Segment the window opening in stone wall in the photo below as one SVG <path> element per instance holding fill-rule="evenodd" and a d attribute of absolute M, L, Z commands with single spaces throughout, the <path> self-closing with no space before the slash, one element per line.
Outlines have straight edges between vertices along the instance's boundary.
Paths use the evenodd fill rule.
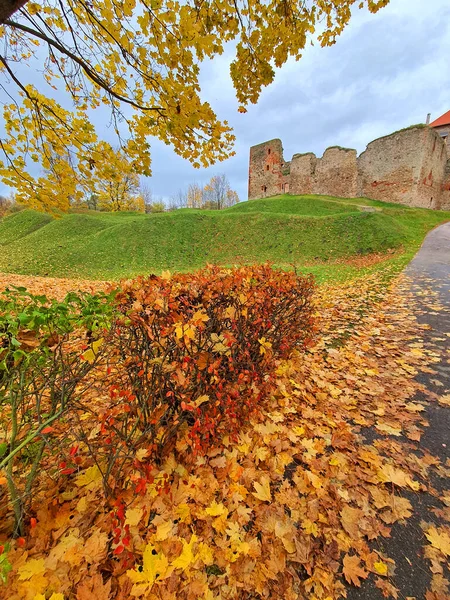
<path fill-rule="evenodd" d="M 269 165 L 267 165 L 266 168 L 267 172 L 269 169 Z"/>
<path fill-rule="evenodd" d="M 269 147 L 268 152 L 269 156 L 271 154 L 271 150 Z"/>

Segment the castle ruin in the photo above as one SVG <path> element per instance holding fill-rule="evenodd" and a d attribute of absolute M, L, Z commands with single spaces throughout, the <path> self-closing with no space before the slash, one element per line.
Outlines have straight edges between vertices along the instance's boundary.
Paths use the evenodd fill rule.
<path fill-rule="evenodd" d="M 450 209 L 450 136 L 443 135 L 441 130 L 432 126 L 418 125 L 372 141 L 358 158 L 356 150 L 338 147 L 329 147 L 319 159 L 312 153 L 294 154 L 290 162 L 284 161 L 282 144 L 279 139 L 270 140 L 250 148 L 248 199 L 256 199 L 286 193 L 294 195 L 313 194 L 352 198 L 363 197 L 417 207 L 436 209 Z M 450 117 L 447 125 L 450 132 Z"/>

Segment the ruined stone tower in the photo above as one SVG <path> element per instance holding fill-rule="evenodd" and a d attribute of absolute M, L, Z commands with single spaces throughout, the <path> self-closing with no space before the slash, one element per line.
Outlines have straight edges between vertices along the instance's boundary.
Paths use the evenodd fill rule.
<path fill-rule="evenodd" d="M 253 199 L 267 197 L 283 193 L 289 193 L 289 188 L 288 178 L 289 172 L 289 165 L 286 165 L 283 158 L 283 147 L 280 139 L 273 139 L 250 148 L 249 178 L 248 185 L 248 198 Z"/>

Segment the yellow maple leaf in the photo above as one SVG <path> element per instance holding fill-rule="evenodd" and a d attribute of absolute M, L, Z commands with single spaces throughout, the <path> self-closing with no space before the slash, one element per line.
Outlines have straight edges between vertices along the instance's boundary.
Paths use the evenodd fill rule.
<path fill-rule="evenodd" d="M 315 474 L 308 470 L 305 470 L 305 473 L 310 481 L 314 488 L 319 489 L 322 487 L 322 480 Z"/>
<path fill-rule="evenodd" d="M 179 519 L 183 522 L 191 523 L 191 513 L 189 505 L 185 503 L 182 504 L 178 505 L 175 510 L 175 513 Z"/>
<path fill-rule="evenodd" d="M 146 457 L 147 457 L 149 453 L 148 449 L 142 448 L 138 450 L 137 449 L 136 456 L 137 460 L 141 461 Z"/>
<path fill-rule="evenodd" d="M 253 496 L 262 501 L 266 501 L 270 502 L 272 498 L 271 495 L 270 485 L 270 481 L 268 477 L 262 476 L 260 482 L 254 482 L 253 484 L 256 492 L 251 492 Z"/>
<path fill-rule="evenodd" d="M 228 512 L 223 503 L 217 504 L 215 500 L 205 509 L 205 513 L 211 516 L 215 517 L 223 515 L 226 512 Z"/>
<path fill-rule="evenodd" d="M 194 556 L 192 549 L 194 544 L 197 542 L 197 536 L 194 534 L 192 534 L 191 539 L 189 543 L 182 539 L 183 548 L 181 553 L 179 557 L 173 561 L 171 566 L 175 568 L 180 568 L 184 571 L 196 560 L 196 556 Z"/>
<path fill-rule="evenodd" d="M 142 517 L 144 512 L 142 508 L 129 508 L 126 512 L 126 516 L 125 523 L 133 527 L 137 526 L 139 523 Z"/>
<path fill-rule="evenodd" d="M 157 525 L 156 538 L 157 541 L 162 541 L 167 539 L 172 530 L 173 526 L 173 522 L 171 521 L 166 521 L 168 522 L 163 522 Z"/>
<path fill-rule="evenodd" d="M 45 572 L 45 568 L 44 559 L 42 558 L 40 559 L 32 559 L 28 560 L 25 564 L 18 568 L 19 580 L 24 581 L 30 579 L 35 575 L 41 574 Z"/>
<path fill-rule="evenodd" d="M 381 561 L 379 561 L 374 563 L 374 568 L 377 573 L 383 576 L 386 576 L 388 573 L 388 568 L 386 564 Z"/>
<path fill-rule="evenodd" d="M 444 406 L 450 406 L 450 394 L 445 394 L 447 395 L 443 396 L 438 399 L 439 404 L 440 404 Z"/>
<path fill-rule="evenodd" d="M 263 461 L 267 459 L 270 455 L 270 453 L 267 447 L 260 447 L 255 450 L 254 454 L 258 461 Z"/>
<path fill-rule="evenodd" d="M 142 571 L 136 570 L 135 569 L 127 570 L 126 575 L 136 584 L 145 583 L 147 589 L 151 589 L 152 586 L 156 579 L 161 580 L 171 575 L 172 570 L 170 567 L 166 556 L 161 552 L 157 552 L 155 547 L 148 543 L 143 554 L 143 560 Z M 132 589 L 132 595 L 135 595 Z M 140 591 L 143 588 L 139 587 Z"/>
<path fill-rule="evenodd" d="M 88 349 L 81 355 L 84 360 L 91 364 L 95 361 L 95 354 L 93 350 L 92 349 Z"/>
<path fill-rule="evenodd" d="M 318 528 L 317 524 L 310 519 L 305 519 L 302 523 L 301 525 L 307 534 L 317 537 L 319 532 L 318 533 Z"/>
<path fill-rule="evenodd" d="M 88 468 L 76 478 L 75 483 L 78 487 L 89 486 L 89 490 L 90 489 L 100 482 L 102 478 L 101 472 L 97 465 Z"/>
<path fill-rule="evenodd" d="M 404 471 L 389 464 L 385 464 L 380 468 L 378 470 L 378 476 L 381 482 L 391 482 L 401 487 L 410 487 L 414 490 L 417 491 L 420 487 L 418 482 L 412 480 L 408 473 Z"/>
<path fill-rule="evenodd" d="M 437 528 L 432 525 L 425 533 L 426 537 L 433 547 L 441 551 L 445 556 L 450 556 L 450 535 L 441 528 Z"/>
<path fill-rule="evenodd" d="M 202 561 L 204 565 L 212 565 L 214 562 L 214 558 L 213 553 L 210 547 L 205 543 L 201 542 L 198 546 L 198 550 L 197 554 L 196 559 Z"/>

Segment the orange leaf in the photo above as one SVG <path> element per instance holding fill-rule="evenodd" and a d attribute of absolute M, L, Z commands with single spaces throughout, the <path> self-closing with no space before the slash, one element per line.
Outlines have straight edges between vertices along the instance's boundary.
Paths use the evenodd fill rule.
<path fill-rule="evenodd" d="M 344 558 L 343 563 L 343 573 L 346 580 L 350 583 L 358 587 L 361 585 L 360 578 L 365 579 L 368 577 L 368 573 L 364 569 L 360 567 L 360 558 L 356 555 L 351 556 L 347 554 Z"/>

